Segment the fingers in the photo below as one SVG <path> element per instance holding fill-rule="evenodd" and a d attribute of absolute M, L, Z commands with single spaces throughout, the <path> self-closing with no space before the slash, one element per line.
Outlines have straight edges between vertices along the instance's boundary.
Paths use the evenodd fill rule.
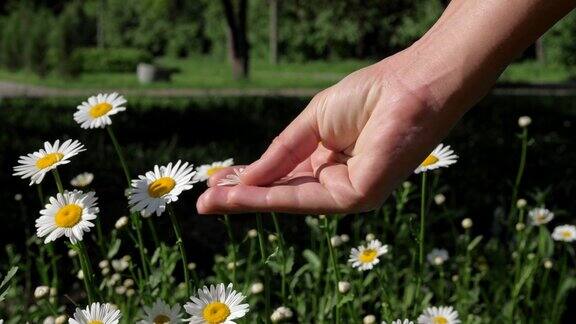
<path fill-rule="evenodd" d="M 242 182 L 248 185 L 259 186 L 269 184 L 285 176 L 292 171 L 302 162 L 306 160 L 317 147 L 320 140 L 318 128 L 315 113 L 315 107 L 318 101 L 313 99 L 308 107 L 276 138 L 259 160 L 250 165 L 242 176 Z"/>
<path fill-rule="evenodd" d="M 316 214 L 332 212 L 336 212 L 337 205 L 328 191 L 319 183 L 314 179 L 310 177 L 305 180 L 301 179 L 295 183 L 280 185 L 269 187 L 261 187 L 242 185 L 231 187 L 222 187 L 218 186 L 210 188 L 197 200 L 197 209 L 200 214 L 225 214 L 251 212 L 269 212 L 273 211 L 291 213 L 312 213 Z"/>

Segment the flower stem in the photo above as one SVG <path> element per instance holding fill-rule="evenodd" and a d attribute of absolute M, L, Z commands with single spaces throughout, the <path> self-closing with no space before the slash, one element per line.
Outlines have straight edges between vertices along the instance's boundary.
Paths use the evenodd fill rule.
<path fill-rule="evenodd" d="M 53 242 L 46 244 L 46 248 L 48 252 L 50 260 L 52 273 L 53 277 L 51 283 L 52 287 L 58 287 L 58 274 L 56 262 L 56 256 L 55 254 Z M 41 184 L 37 184 L 37 189 L 38 197 L 42 208 L 43 206 L 44 208 L 44 199 L 43 192 Z"/>
<path fill-rule="evenodd" d="M 60 176 L 58 171 L 56 170 L 58 169 L 53 169 L 52 172 L 53 175 L 58 189 L 58 192 L 61 194 L 63 194 L 64 190 Z"/>
<path fill-rule="evenodd" d="M 224 221 L 232 250 L 232 261 L 234 266 L 232 270 L 232 281 L 234 286 L 237 287 L 236 272 L 237 261 L 236 252 L 236 247 L 230 222 L 229 217 L 228 215 L 224 215 Z"/>
<path fill-rule="evenodd" d="M 126 163 L 124 157 L 122 150 L 117 140 L 114 132 L 111 126 L 109 125 L 106 129 L 110 137 L 119 159 L 122 167 L 129 187 L 130 187 L 131 179 L 130 173 Z"/>
<path fill-rule="evenodd" d="M 83 274 L 83 279 L 88 297 L 89 303 L 93 303 L 95 300 L 95 294 L 93 282 L 93 277 L 91 265 L 86 253 L 87 253 L 84 245 L 82 241 L 79 241 L 76 245 L 78 252 L 79 259 Z"/>
<path fill-rule="evenodd" d="M 168 210 L 175 234 L 177 238 L 176 244 L 178 245 L 182 262 L 183 264 L 183 268 L 184 278 L 188 295 L 191 296 L 192 292 L 190 282 L 188 269 L 187 265 L 188 265 L 186 254 L 182 237 L 180 225 L 171 206 L 168 206 Z"/>
<path fill-rule="evenodd" d="M 425 237 L 426 209 L 427 178 L 427 173 L 422 171 L 421 182 L 421 190 L 420 213 L 420 223 L 418 241 L 419 246 L 418 253 L 418 266 L 417 281 L 415 295 L 415 307 L 417 307 L 418 303 L 424 270 L 424 241 Z"/>
<path fill-rule="evenodd" d="M 286 252 L 284 238 L 281 232 L 278 220 L 277 219 L 276 214 L 272 212 L 271 214 L 275 228 L 278 238 L 279 248 L 282 254 L 282 262 L 281 285 L 281 295 L 282 301 L 286 301 Z"/>
<path fill-rule="evenodd" d="M 266 263 L 267 256 L 265 250 L 264 236 L 264 232 L 262 222 L 262 216 L 258 213 L 256 216 L 258 237 L 260 249 L 261 258 L 261 262 L 265 272 L 264 276 L 265 282 L 265 311 L 264 320 L 266 323 L 270 323 L 270 279 L 268 275 L 268 269 Z"/>
<path fill-rule="evenodd" d="M 509 212 L 509 221 L 511 220 L 514 213 L 516 209 L 516 205 L 519 187 L 523 176 L 526 162 L 527 151 L 528 141 L 528 130 L 525 126 L 521 135 L 522 145 L 519 165 L 513 188 L 510 207 Z"/>
<path fill-rule="evenodd" d="M 334 249 L 331 243 L 330 236 L 330 232 L 328 220 L 326 217 L 323 224 L 325 237 L 327 244 L 332 265 L 334 273 L 334 288 L 336 299 L 337 299 L 336 304 L 336 324 L 340 323 L 340 308 L 338 306 L 340 299 L 340 295 L 338 289 L 338 283 L 340 280 L 340 275 Z"/>

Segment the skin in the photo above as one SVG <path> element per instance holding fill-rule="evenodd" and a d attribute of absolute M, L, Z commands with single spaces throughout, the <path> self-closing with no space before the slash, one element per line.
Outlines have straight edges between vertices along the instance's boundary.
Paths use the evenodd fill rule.
<path fill-rule="evenodd" d="M 219 180 L 232 172 L 231 168 L 225 169 L 214 175 L 208 182 L 209 187 L 196 202 L 199 214 L 224 214 L 248 212 L 327 213 L 345 213 L 371 210 L 380 206 L 395 187 L 412 172 L 444 137 L 465 112 L 487 93 L 506 66 L 558 20 L 576 7 L 576 0 L 453 0 L 438 21 L 421 39 L 405 50 L 349 75 L 333 86 L 318 93 L 301 113 L 271 144 L 261 158 L 247 167 L 241 178 L 242 184 L 228 187 L 216 186 Z"/>

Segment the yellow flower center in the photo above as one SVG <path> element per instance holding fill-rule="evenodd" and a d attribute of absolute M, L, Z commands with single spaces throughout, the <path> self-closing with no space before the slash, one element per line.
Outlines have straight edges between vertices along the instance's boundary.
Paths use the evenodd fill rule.
<path fill-rule="evenodd" d="M 90 108 L 89 113 L 91 117 L 96 118 L 100 117 L 108 113 L 113 107 L 111 104 L 105 102 L 97 104 Z"/>
<path fill-rule="evenodd" d="M 429 155 L 421 164 L 421 166 L 429 166 L 434 164 L 438 162 L 439 160 L 436 156 L 432 155 Z"/>
<path fill-rule="evenodd" d="M 363 250 L 359 256 L 359 258 L 360 262 L 365 263 L 369 263 L 373 261 L 377 256 L 377 251 L 373 249 L 365 249 L 364 252 Z"/>
<path fill-rule="evenodd" d="M 223 169 L 224 169 L 224 167 L 218 166 L 214 167 L 213 167 L 207 170 L 207 175 L 210 177 L 219 171 Z"/>
<path fill-rule="evenodd" d="M 206 305 L 202 313 L 204 319 L 207 323 L 212 324 L 218 324 L 223 323 L 230 314 L 231 313 L 229 308 L 226 304 L 219 302 L 215 301 L 210 303 Z"/>
<path fill-rule="evenodd" d="M 448 322 L 448 320 L 443 316 L 437 316 L 432 319 L 433 324 L 447 324 Z"/>
<path fill-rule="evenodd" d="M 170 192 L 175 186 L 176 185 L 176 181 L 170 177 L 162 177 L 152 182 L 148 187 L 148 192 L 150 196 L 154 198 L 158 198 Z"/>
<path fill-rule="evenodd" d="M 562 237 L 568 239 L 572 237 L 572 232 L 568 231 L 563 231 L 562 233 Z"/>
<path fill-rule="evenodd" d="M 82 208 L 75 204 L 69 204 L 60 208 L 60 210 L 56 213 L 55 218 L 55 222 L 58 227 L 65 228 L 70 228 L 76 225 L 80 221 L 82 214 Z"/>
<path fill-rule="evenodd" d="M 87 323 L 89 324 L 104 324 L 104 322 L 99 320 L 91 320 L 91 321 Z"/>
<path fill-rule="evenodd" d="M 58 162 L 64 157 L 64 155 L 60 153 L 50 153 L 36 161 L 36 167 L 40 169 L 43 169 L 49 167 Z"/>
<path fill-rule="evenodd" d="M 168 316 L 161 314 L 155 317 L 153 321 L 154 324 L 166 324 L 170 323 L 170 318 Z"/>

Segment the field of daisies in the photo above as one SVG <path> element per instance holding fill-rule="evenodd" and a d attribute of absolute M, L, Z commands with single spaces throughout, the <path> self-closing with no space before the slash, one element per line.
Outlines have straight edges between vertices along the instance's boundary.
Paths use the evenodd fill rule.
<path fill-rule="evenodd" d="M 233 157 L 223 156 L 220 161 L 184 161 L 175 152 L 171 163 L 150 165 L 148 170 L 132 170 L 134 157 L 124 153 L 123 141 L 113 130 L 123 126 L 113 120 L 130 106 L 121 94 L 97 94 L 79 104 L 71 118 L 84 131 L 103 138 L 103 144 L 114 148 L 115 156 L 92 156 L 95 161 L 103 159 L 117 161 L 117 175 L 126 185 L 117 191 L 122 193 L 110 204 L 120 204 L 126 213 L 107 226 L 100 220 L 107 215 L 106 204 L 91 187 L 99 171 L 81 173 L 69 180 L 60 176 L 62 169 L 72 168 L 78 155 L 91 155 L 94 149 L 73 138 L 46 141 L 42 147 L 22 148 L 21 157 L 13 163 L 13 176 L 29 183 L 29 190 L 14 196 L 23 213 L 33 215 L 35 221 L 26 230 L 26 255 L 36 256 L 32 259 L 6 247 L 8 258 L 2 257 L 0 280 L 0 324 L 31 323 L 113 324 L 120 323 L 393 323 L 397 324 L 520 323 L 561 323 L 569 307 L 568 299 L 576 286 L 575 219 L 570 212 L 548 209 L 546 204 L 550 199 L 543 190 L 524 188 L 523 183 L 529 150 L 538 144 L 531 136 L 531 117 L 518 117 L 517 133 L 520 156 L 502 157 L 514 160 L 517 166 L 510 178 L 510 192 L 500 193 L 508 199 L 500 201 L 502 229 L 492 235 L 477 231 L 473 219 L 452 210 L 444 193 L 443 177 L 457 164 L 468 163 L 448 144 L 439 144 L 414 172 L 414 176 L 400 186 L 382 207 L 370 213 L 346 215 L 308 215 L 297 220 L 299 237 L 293 237 L 276 214 L 254 214 L 248 219 L 251 229 L 239 231 L 232 216 L 222 215 L 208 220 L 225 231 L 224 247 L 210 262 L 209 271 L 199 271 L 194 255 L 203 255 L 201 247 L 191 249 L 181 225 L 187 217 L 174 208 L 183 200 L 195 199 L 190 189 L 201 187 L 211 176 L 225 168 L 235 171 L 216 184 L 223 186 L 241 185 L 242 168 L 234 167 Z M 35 204 L 23 204 L 23 196 L 34 197 Z M 436 222 L 449 214 L 451 221 Z M 451 239 L 439 242 L 438 237 Z"/>

